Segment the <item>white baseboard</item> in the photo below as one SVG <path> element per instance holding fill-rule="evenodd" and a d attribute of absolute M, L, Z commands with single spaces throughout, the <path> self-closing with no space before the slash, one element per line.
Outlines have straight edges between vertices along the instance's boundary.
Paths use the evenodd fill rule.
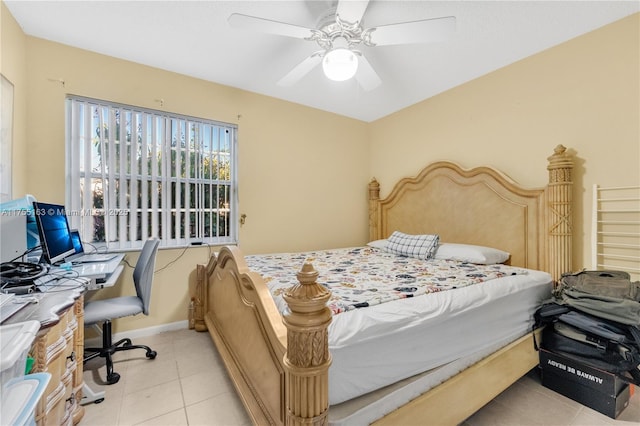
<path fill-rule="evenodd" d="M 112 340 L 116 342 L 121 339 L 126 338 L 131 338 L 132 340 L 136 338 L 151 336 L 165 332 L 179 330 L 188 328 L 188 320 L 174 322 L 145 328 L 126 331 L 114 334 Z M 102 337 L 98 336 L 90 339 L 85 339 L 85 347 L 100 347 L 102 344 Z"/>

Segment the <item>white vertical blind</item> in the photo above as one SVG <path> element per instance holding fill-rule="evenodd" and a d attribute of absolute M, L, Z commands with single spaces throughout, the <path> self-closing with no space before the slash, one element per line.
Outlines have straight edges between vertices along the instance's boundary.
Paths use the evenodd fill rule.
<path fill-rule="evenodd" d="M 181 246 L 197 242 L 212 244 L 237 243 L 237 224 L 236 157 L 237 129 L 235 125 L 75 96 L 67 98 L 67 209 L 72 227 L 80 229 L 84 241 L 111 249 L 139 248 L 148 237 L 159 237 L 163 246 Z"/>
<path fill-rule="evenodd" d="M 159 215 L 156 213 L 160 207 L 160 204 L 158 188 L 160 188 L 159 181 L 160 172 L 158 162 L 154 159 L 157 159 L 161 152 L 158 148 L 158 141 L 163 141 L 163 121 L 158 117 L 154 115 L 152 118 L 152 148 L 151 152 L 152 156 L 151 161 L 151 184 L 152 188 L 151 193 L 151 212 L 152 224 L 151 235 L 159 235 L 159 231 L 160 227 L 159 222 Z"/>

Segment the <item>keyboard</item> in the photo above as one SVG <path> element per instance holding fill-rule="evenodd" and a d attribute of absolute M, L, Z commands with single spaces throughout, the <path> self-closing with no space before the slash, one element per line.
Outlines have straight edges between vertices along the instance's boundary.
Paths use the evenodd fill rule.
<path fill-rule="evenodd" d="M 96 263 L 107 262 L 115 258 L 117 254 L 85 254 L 77 258 L 69 259 L 73 263 Z"/>
<path fill-rule="evenodd" d="M 57 275 L 53 274 L 46 274 L 33 280 L 33 284 L 37 287 L 51 283 L 51 282 L 59 280 L 61 277 Z"/>
<path fill-rule="evenodd" d="M 55 288 L 58 284 L 58 282 L 61 278 L 61 276 L 54 274 L 46 274 L 33 281 L 37 292 L 45 293 L 50 290 Z"/>

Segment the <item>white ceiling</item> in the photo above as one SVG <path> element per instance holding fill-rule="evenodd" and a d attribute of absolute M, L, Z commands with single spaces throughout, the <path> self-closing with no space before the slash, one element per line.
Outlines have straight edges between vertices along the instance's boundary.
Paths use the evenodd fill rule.
<path fill-rule="evenodd" d="M 543 50 L 639 11 L 640 1 L 401 1 L 371 1 L 363 18 L 364 27 L 456 15 L 458 32 L 449 40 L 441 43 L 360 48 L 382 80 L 382 84 L 372 91 L 364 92 L 353 79 L 346 82 L 331 82 L 323 76 L 321 67 L 317 67 L 293 87 L 281 87 L 275 83 L 295 66 L 319 47 L 314 42 L 229 28 L 227 18 L 232 13 L 241 13 L 311 28 L 315 28 L 319 16 L 335 3 L 329 0 L 303 1 L 298 0 L 282 1 L 261 0 L 249 1 L 55 1 L 3 0 L 26 34 L 72 46 L 301 104 L 365 121 L 372 121 Z"/>

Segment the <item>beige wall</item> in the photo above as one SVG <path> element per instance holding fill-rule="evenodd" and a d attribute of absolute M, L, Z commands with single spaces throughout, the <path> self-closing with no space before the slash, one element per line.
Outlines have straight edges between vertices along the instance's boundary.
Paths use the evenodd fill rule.
<path fill-rule="evenodd" d="M 544 186 L 547 179 L 546 160 L 557 144 L 566 145 L 576 156 L 574 196 L 577 204 L 575 213 L 574 268 L 590 267 L 590 248 L 591 192 L 593 183 L 608 186 L 640 184 L 640 13 L 627 18 L 506 67 L 372 123 L 370 130 L 371 154 L 371 171 L 381 183 L 382 196 L 389 193 L 392 183 L 402 177 L 416 175 L 428 162 L 444 159 L 453 159 L 464 167 L 491 165 L 505 172 L 516 181 L 529 186 Z"/>
<path fill-rule="evenodd" d="M 27 191 L 26 157 L 27 149 L 26 121 L 27 117 L 26 91 L 27 87 L 26 77 L 26 37 L 3 2 L 0 6 L 0 71 L 14 86 L 13 134 L 12 155 L 12 195 L 23 194 Z M 6 96 L 3 92 L 0 96 Z"/>
<path fill-rule="evenodd" d="M 576 267 L 588 262 L 590 189 L 592 184 L 617 185 L 640 181 L 639 33 L 640 15 L 636 15 L 526 59 L 372 123 L 365 123 L 244 91 L 25 36 L 2 3 L 2 72 L 13 76 L 23 112 L 17 114 L 14 156 L 14 196 L 29 191 L 42 201 L 63 202 L 65 190 L 64 161 L 64 97 L 69 93 L 236 123 L 239 127 L 240 210 L 248 216 L 240 232 L 240 247 L 247 253 L 302 250 L 361 244 L 367 239 L 366 184 L 372 175 L 381 182 L 383 196 L 389 192 L 391 183 L 406 175 L 414 175 L 431 160 L 454 159 L 466 168 L 489 163 L 525 185 L 538 186 L 546 184 L 546 158 L 560 142 L 577 154 L 575 197 L 581 207 L 576 213 Z M 157 269 L 177 260 L 156 275 L 151 316 L 118 321 L 117 332 L 184 320 L 194 264 L 206 262 L 210 249 L 203 247 L 186 250 L 160 250 Z M 100 297 L 131 293 L 130 269 L 116 287 L 101 292 Z M 138 254 L 128 254 L 128 261 L 133 264 Z"/>

